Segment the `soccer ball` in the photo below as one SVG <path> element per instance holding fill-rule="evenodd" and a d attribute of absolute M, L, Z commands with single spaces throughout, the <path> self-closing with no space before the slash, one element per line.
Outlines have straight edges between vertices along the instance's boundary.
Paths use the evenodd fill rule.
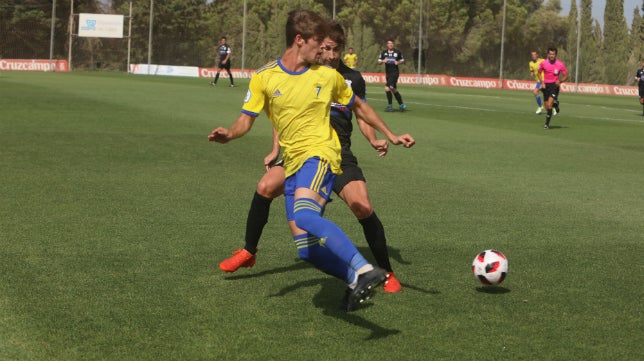
<path fill-rule="evenodd" d="M 472 266 L 472 271 L 476 279 L 486 286 L 493 286 L 501 284 L 504 280 L 508 273 L 508 261 L 504 254 L 496 250 L 490 249 L 478 254 L 473 261 Z"/>

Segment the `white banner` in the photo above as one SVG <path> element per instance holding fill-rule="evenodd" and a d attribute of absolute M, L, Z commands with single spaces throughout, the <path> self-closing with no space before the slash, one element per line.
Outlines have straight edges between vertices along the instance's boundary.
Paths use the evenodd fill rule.
<path fill-rule="evenodd" d="M 151 75 L 174 76 L 199 77 L 199 67 L 179 66 L 164 65 L 150 64 L 149 68 L 147 64 L 130 64 L 130 73 L 135 74 L 145 75 L 147 74 Z"/>
<path fill-rule="evenodd" d="M 113 15 L 97 14 L 79 13 L 79 25 L 78 36 L 83 37 L 118 38 L 123 38 L 123 31 L 124 15 Z"/>

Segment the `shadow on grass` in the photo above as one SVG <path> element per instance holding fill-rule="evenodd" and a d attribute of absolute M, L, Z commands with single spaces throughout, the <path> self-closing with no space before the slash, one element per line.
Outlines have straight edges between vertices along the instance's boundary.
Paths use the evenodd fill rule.
<path fill-rule="evenodd" d="M 566 129 L 569 127 L 565 126 L 555 125 L 550 125 L 548 130 L 557 130 Z"/>
<path fill-rule="evenodd" d="M 371 331 L 366 340 L 379 339 L 398 334 L 402 331 L 399 330 L 386 328 L 359 316 L 360 309 L 365 309 L 375 306 L 372 302 L 361 305 L 357 311 L 349 313 L 344 310 L 343 305 L 343 299 L 345 292 L 345 285 L 334 278 L 324 277 L 299 282 L 283 288 L 277 293 L 270 295 L 270 297 L 280 297 L 301 288 L 307 287 L 322 286 L 321 290 L 314 296 L 312 301 L 315 307 L 323 310 L 324 315 L 336 318 Z M 256 273 L 231 275 L 226 277 L 227 280 L 236 280 L 254 278 L 305 269 L 313 266 L 297 257 L 294 264 L 288 266 L 275 268 Z M 404 288 L 413 290 L 427 294 L 440 294 L 438 290 L 425 289 L 406 283 L 402 283 Z M 402 259 L 398 250 L 394 249 L 394 252 L 389 253 L 401 263 L 412 264 Z M 384 293 L 381 289 L 377 293 Z"/>
<path fill-rule="evenodd" d="M 312 267 L 311 265 L 303 261 L 296 257 L 294 264 L 287 266 L 275 268 L 255 273 L 245 274 L 238 274 L 226 276 L 225 280 L 236 280 L 253 278 L 260 277 L 264 277 L 264 276 L 295 271 Z"/>
<path fill-rule="evenodd" d="M 283 273 L 305 269 L 314 266 L 298 258 L 294 258 L 294 264 L 287 266 L 270 269 L 255 273 L 241 274 L 226 274 L 225 279 L 228 280 L 237 280 L 248 279 Z M 425 289 L 402 281 L 401 284 L 404 288 L 414 290 L 421 293 L 435 295 L 440 294 L 440 291 L 433 289 Z M 405 264 L 411 264 L 411 262 L 403 260 L 398 250 L 390 247 L 390 251 L 394 249 L 394 252 L 390 252 L 390 257 L 396 259 L 398 263 Z M 369 252 L 368 248 L 360 249 L 361 253 Z M 274 296 L 282 295 L 281 293 Z"/>
<path fill-rule="evenodd" d="M 349 313 L 344 310 L 342 301 L 345 293 L 345 288 L 343 283 L 333 278 L 323 277 L 299 282 L 281 289 L 278 293 L 271 295 L 271 297 L 280 297 L 301 288 L 308 287 L 321 286 L 320 291 L 313 297 L 312 301 L 315 307 L 321 309 L 324 315 L 336 318 L 371 331 L 366 340 L 379 339 L 393 335 L 399 334 L 401 330 L 385 328 L 371 321 L 365 319 L 359 315 L 359 310 L 375 306 L 371 302 L 363 305 L 356 311 Z"/>
<path fill-rule="evenodd" d="M 412 262 L 404 260 L 399 249 L 389 246 L 387 248 L 390 260 L 395 260 L 398 264 L 408 265 L 412 264 Z M 370 259 L 373 259 L 372 254 L 369 248 L 367 247 L 357 247 L 361 254 Z"/>
<path fill-rule="evenodd" d="M 503 294 L 511 292 L 511 290 L 507 288 L 503 287 L 493 286 L 484 286 L 482 287 L 478 287 L 476 288 L 477 292 L 491 294 Z"/>

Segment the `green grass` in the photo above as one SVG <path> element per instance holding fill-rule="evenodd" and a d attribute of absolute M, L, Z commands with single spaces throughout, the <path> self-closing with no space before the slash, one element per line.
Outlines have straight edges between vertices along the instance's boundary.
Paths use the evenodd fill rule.
<path fill-rule="evenodd" d="M 380 113 L 395 132 L 410 132 L 418 142 L 411 150 L 395 147 L 381 160 L 357 134 L 353 146 L 367 177 L 373 203 L 386 228 L 394 267 L 405 289 L 399 294 L 378 294 L 371 305 L 349 315 L 338 310 L 344 285 L 298 260 L 285 223 L 282 198 L 275 201 L 254 268 L 223 275 L 215 265 L 242 244 L 245 219 L 255 186 L 263 172 L 262 159 L 270 148 L 270 126 L 265 116 L 258 118 L 250 134 L 227 145 L 208 143 L 206 137 L 216 125 L 229 126 L 238 115 L 248 82 L 239 79 L 239 88 L 208 88 L 208 80 L 93 73 L 2 73 L 0 84 L 0 360 L 568 360 L 639 360 L 644 350 L 644 326 L 642 314 L 644 262 L 644 124 L 637 98 L 561 94 L 561 114 L 552 121 L 553 129 L 544 132 L 531 92 L 402 86 L 401 92 L 410 109 L 407 113 Z M 468 270 L 476 253 L 487 248 L 501 249 L 510 259 L 510 273 L 503 286 L 490 291 L 479 287 Z M 368 256 L 360 225 L 338 199 L 329 206 L 326 215 L 340 225 Z M 385 105 L 382 86 L 368 86 L 369 103 L 381 112 Z"/>

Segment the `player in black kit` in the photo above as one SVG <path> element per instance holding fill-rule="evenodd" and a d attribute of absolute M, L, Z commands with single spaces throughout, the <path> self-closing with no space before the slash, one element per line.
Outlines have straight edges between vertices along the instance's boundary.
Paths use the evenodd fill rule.
<path fill-rule="evenodd" d="M 217 52 L 220 58 L 218 65 L 218 69 L 216 74 L 212 82 L 211 81 L 211 86 L 216 86 L 218 80 L 222 69 L 227 71 L 230 81 L 230 87 L 234 87 L 234 82 L 232 74 L 230 70 L 230 65 L 231 49 L 227 42 L 227 37 L 221 37 L 219 46 Z"/>
<path fill-rule="evenodd" d="M 642 103 L 643 109 L 643 114 L 642 114 L 644 117 L 644 61 L 642 61 L 642 67 L 636 71 L 635 79 L 638 81 L 639 99 L 641 105 Z"/>
<path fill-rule="evenodd" d="M 387 108 L 384 110 L 387 112 L 393 111 L 392 102 L 392 92 L 395 97 L 399 105 L 399 110 L 402 112 L 407 109 L 407 105 L 403 102 L 401 94 L 397 91 L 397 83 L 399 76 L 399 66 L 397 65 L 404 63 L 405 60 L 400 50 L 394 48 L 394 40 L 387 40 L 387 48 L 380 55 L 378 59 L 378 64 L 385 64 L 386 83 L 385 88 L 388 104 Z"/>
<path fill-rule="evenodd" d="M 368 196 L 365 178 L 351 149 L 351 137 L 353 129 L 351 108 L 338 104 L 332 104 L 331 114 L 331 124 L 336 131 L 342 147 L 342 174 L 337 176 L 333 190 L 346 202 L 362 226 L 366 239 L 378 265 L 389 272 L 383 288 L 385 292 L 399 292 L 403 287 L 394 275 L 390 262 L 383 225 L 374 211 Z M 284 171 L 276 162 L 279 154 L 279 146 L 274 138 L 273 152 L 264 158 L 267 171 L 259 182 L 248 214 L 244 248 L 233 251 L 233 256 L 226 259 L 219 264 L 219 268 L 226 272 L 234 272 L 241 267 L 252 267 L 255 263 L 258 242 L 264 226 L 267 222 L 271 201 L 283 193 Z M 321 62 L 336 68 L 351 86 L 356 96 L 366 100 L 366 85 L 361 73 L 346 66 L 339 58 L 346 41 L 342 26 L 332 21 L 330 33 L 324 42 L 325 49 L 321 57 Z M 374 129 L 358 118 L 357 122 L 362 133 L 382 158 L 388 152 L 388 140 L 377 139 Z"/>

